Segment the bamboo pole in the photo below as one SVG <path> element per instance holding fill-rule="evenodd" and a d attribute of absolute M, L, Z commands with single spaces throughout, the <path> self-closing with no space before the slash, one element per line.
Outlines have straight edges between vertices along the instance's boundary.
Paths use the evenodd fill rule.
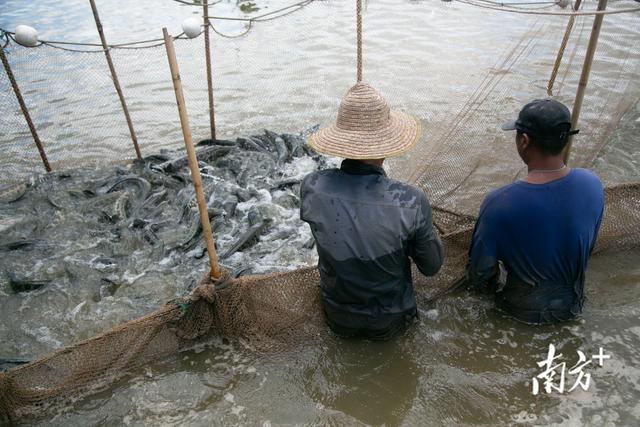
<path fill-rule="evenodd" d="M 212 80 L 212 73 L 210 47 L 209 28 L 208 0 L 204 0 L 203 3 L 204 31 L 205 51 L 205 55 L 207 79 L 208 92 L 209 112 L 211 135 L 212 140 L 216 140 L 215 116 Z"/>
<path fill-rule="evenodd" d="M 569 38 L 573 28 L 575 20 L 575 15 L 571 15 L 568 22 L 556 59 L 548 84 L 547 89 L 547 94 L 552 97 L 552 92 L 555 81 L 566 47 Z M 581 4 L 582 0 L 576 0 L 572 11 L 576 12 L 579 8 Z"/>
<path fill-rule="evenodd" d="M 95 0 L 89 0 L 92 8 L 94 18 L 103 48 L 114 84 L 117 93 L 122 107 L 129 130 L 136 154 L 138 159 L 142 158 L 136 135 L 129 113 L 128 109 L 117 75 L 110 53 L 110 51 L 105 37 L 95 2 Z"/>
<path fill-rule="evenodd" d="M 581 76 L 572 110 L 572 122 L 571 129 L 576 129 L 591 69 L 604 15 L 600 14 L 595 16 L 591 34 L 582 70 Z M 570 136 L 568 143 L 565 149 L 563 159 L 567 165 L 570 155 L 574 136 Z M 606 8 L 608 0 L 599 0 L 597 10 L 603 12 Z"/>
<path fill-rule="evenodd" d="M 26 105 L 9 64 L 8 60 L 4 52 L 4 48 L 0 46 L 0 58 L 19 104 L 28 126 L 36 145 L 45 168 L 46 172 L 51 172 L 51 168 L 42 143 L 39 137 Z"/>
<path fill-rule="evenodd" d="M 192 180 L 196 194 L 204 238 L 206 243 L 211 269 L 210 275 L 214 279 L 220 278 L 221 274 L 214 242 L 201 180 L 195 149 L 193 145 L 192 138 L 179 72 L 179 68 L 177 63 L 173 41 L 166 28 L 163 28 L 163 34 L 177 103 L 184 140 L 187 152 L 189 165 L 191 172 Z"/>

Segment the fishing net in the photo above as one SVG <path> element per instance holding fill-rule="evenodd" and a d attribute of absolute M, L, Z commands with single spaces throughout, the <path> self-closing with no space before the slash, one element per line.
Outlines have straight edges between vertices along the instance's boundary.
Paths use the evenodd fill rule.
<path fill-rule="evenodd" d="M 402 35 L 386 9 L 370 7 L 365 21 L 366 47 L 365 79 L 373 84 L 395 108 L 413 112 L 420 118 L 427 135 L 412 155 L 391 161 L 392 175 L 423 188 L 433 205 L 433 218 L 445 248 L 445 262 L 439 274 L 428 279 L 414 270 L 415 291 L 421 304 L 444 294 L 462 282 L 475 214 L 486 192 L 517 179 L 524 171 L 508 135 L 496 131 L 497 125 L 513 116 L 528 99 L 546 96 L 546 82 L 538 78 L 549 74 L 567 20 L 559 18 L 527 18 L 508 48 L 491 46 L 475 60 L 469 40 L 454 40 L 477 67 L 470 73 L 443 70 L 439 63 L 398 52 L 396 68 L 387 65 L 375 51 L 394 52 Z M 235 337 L 260 352 L 284 351 L 322 339 L 327 333 L 320 304 L 318 271 L 314 266 L 287 272 L 231 278 L 226 275 L 214 284 L 205 277 L 189 296 L 171 301 L 155 311 L 0 375 L 0 421 L 15 421 L 22 413 L 54 404 L 59 399 L 104 387 L 133 368 L 193 346 L 216 336 Z M 217 122 L 225 135 L 281 124 L 299 129 L 316 121 L 328 124 L 334 116 L 337 101 L 352 81 L 348 72 L 335 79 L 322 73 L 324 62 L 344 62 L 343 70 L 353 70 L 351 19 L 353 11 L 344 5 L 315 4 L 276 23 L 256 25 L 255 34 L 236 40 L 221 38 L 214 41 L 218 100 L 222 99 Z M 121 161 L 132 156 L 126 125 L 118 114 L 97 114 L 96 110 L 112 110 L 117 103 L 99 53 L 55 52 L 49 46 L 27 51 L 15 46 L 7 48 L 18 76 L 29 76 L 28 67 L 68 65 L 68 55 L 87 64 L 79 68 L 85 86 L 73 91 L 68 87 L 77 76 L 66 68 L 55 76 L 63 82 L 40 82 L 33 74 L 21 81 L 27 99 L 39 91 L 75 101 L 59 106 L 79 120 L 65 134 L 64 125 L 47 121 L 47 106 L 35 104 L 33 118 L 42 133 L 55 170 L 71 162 Z M 580 138 L 575 144 L 572 164 L 589 167 L 599 158 L 621 119 L 639 100 L 640 57 L 631 24 L 615 16 L 607 17 L 600 43 L 604 49 L 617 52 L 616 64 L 595 61 L 582 114 Z M 130 102 L 132 120 L 139 125 L 143 154 L 182 144 L 164 50 L 160 47 L 112 53 L 128 98 L 154 97 L 154 104 Z M 607 186 L 605 214 L 595 252 L 640 246 L 640 183 Z M 196 135 L 207 135 L 206 85 L 197 70 L 202 68 L 201 40 L 177 42 L 176 46 L 187 103 Z M 24 156 L 30 143 L 4 79 L 0 76 L 0 104 L 14 113 L 0 123 L 3 132 L 12 135 L 11 161 L 2 182 L 10 182 L 35 171 L 38 157 Z M 554 87 L 554 97 L 570 105 L 577 86 L 591 18 L 578 17 Z M 425 26 L 423 17 L 416 14 L 410 32 L 418 41 L 430 37 L 433 27 Z M 443 6 L 438 12 L 445 25 L 456 26 L 462 9 Z M 327 50 L 326 33 L 338 30 L 345 38 L 344 45 Z M 74 144 L 92 142 L 80 159 L 61 140 Z M 288 61 L 293 36 L 300 56 Z M 286 72 L 279 73 L 273 58 L 287 62 Z M 237 110 L 225 111 L 224 104 L 237 102 Z M 609 185 L 620 181 L 619 177 L 603 176 Z M 485 25 L 499 26 L 500 22 L 492 16 Z M 322 18 L 331 13 L 335 28 Z M 267 87 L 259 81 L 266 78 L 272 81 Z M 283 114 L 303 109 L 305 114 Z M 293 80 L 302 83 L 287 90 Z M 85 113 L 73 112 L 83 104 Z M 98 99 L 94 104 L 87 103 L 87 97 Z M 155 74 L 166 75 L 155 79 L 146 77 Z M 309 30 L 294 33 L 291 27 Z M 310 63 L 317 75 L 307 72 Z M 445 74 L 456 81 L 442 81 Z M 500 58 L 488 64 L 486 57 Z"/>

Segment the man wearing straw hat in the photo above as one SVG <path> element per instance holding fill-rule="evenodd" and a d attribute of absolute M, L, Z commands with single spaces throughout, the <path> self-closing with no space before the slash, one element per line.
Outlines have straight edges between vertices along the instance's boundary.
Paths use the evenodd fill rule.
<path fill-rule="evenodd" d="M 563 152 L 571 135 L 579 132 L 572 129 L 571 114 L 566 106 L 553 99 L 533 100 L 523 107 L 516 120 L 503 125 L 502 130 L 516 130 L 515 140 L 518 154 L 529 169 L 525 178 L 491 192 L 483 201 L 473 235 L 468 268 L 468 279 L 473 288 L 495 292 L 495 285 L 504 286 L 495 293 L 496 306 L 502 311 L 523 322 L 537 324 L 564 321 L 572 318 L 582 311 L 584 299 L 584 280 L 589 256 L 594 246 L 604 211 L 604 191 L 600 179 L 591 171 L 579 168 L 570 168 L 564 163 Z M 502 280 L 495 280 L 495 276 L 502 276 Z"/>
<path fill-rule="evenodd" d="M 349 90 L 341 103 L 336 124 L 320 130 L 309 138 L 309 144 L 318 152 L 345 158 L 339 169 L 330 169 L 311 173 L 301 183 L 301 219 L 308 222 L 317 244 L 321 282 L 321 296 L 328 325 L 336 334 L 346 337 L 362 337 L 375 340 L 387 340 L 405 330 L 417 315 L 411 275 L 411 258 L 424 275 L 435 275 L 439 269 L 443 259 L 441 243 L 432 225 L 431 209 L 424 192 L 411 186 L 388 178 L 382 167 L 385 158 L 402 154 L 414 146 L 421 134 L 420 123 L 410 115 L 390 110 L 384 99 L 368 84 L 358 83 Z"/>

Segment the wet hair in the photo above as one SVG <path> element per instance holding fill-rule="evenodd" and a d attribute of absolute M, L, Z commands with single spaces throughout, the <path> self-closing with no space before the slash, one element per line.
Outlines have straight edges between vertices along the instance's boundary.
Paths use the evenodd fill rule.
<path fill-rule="evenodd" d="M 567 144 L 569 139 L 568 136 L 566 136 L 559 138 L 539 138 L 527 133 L 528 136 L 531 143 L 537 147 L 543 154 L 555 156 L 561 153 Z M 523 132 L 517 130 L 518 137 L 522 136 Z"/>

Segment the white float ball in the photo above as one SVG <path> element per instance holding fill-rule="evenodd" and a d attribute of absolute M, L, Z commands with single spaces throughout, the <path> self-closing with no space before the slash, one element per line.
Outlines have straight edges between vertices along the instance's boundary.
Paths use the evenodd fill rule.
<path fill-rule="evenodd" d="M 15 38 L 18 43 L 25 46 L 29 47 L 33 47 L 37 46 L 38 42 L 38 35 L 37 30 L 32 27 L 25 25 L 18 25 L 15 30 Z"/>
<path fill-rule="evenodd" d="M 184 20 L 182 24 L 182 28 L 185 34 L 190 38 L 194 38 L 199 36 L 202 30 L 201 28 L 201 24 L 199 19 L 195 17 L 191 17 Z"/>

